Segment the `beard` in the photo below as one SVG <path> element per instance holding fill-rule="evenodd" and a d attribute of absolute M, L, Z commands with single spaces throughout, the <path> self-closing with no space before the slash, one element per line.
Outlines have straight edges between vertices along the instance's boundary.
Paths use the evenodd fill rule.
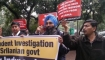
<path fill-rule="evenodd" d="M 54 31 L 55 27 L 50 27 L 49 25 L 47 28 L 46 26 L 46 31 L 45 35 L 53 35 L 54 33 Z"/>
<path fill-rule="evenodd" d="M 56 27 L 52 26 L 51 27 L 49 26 L 47 27 L 46 28 L 47 31 L 54 29 Z"/>

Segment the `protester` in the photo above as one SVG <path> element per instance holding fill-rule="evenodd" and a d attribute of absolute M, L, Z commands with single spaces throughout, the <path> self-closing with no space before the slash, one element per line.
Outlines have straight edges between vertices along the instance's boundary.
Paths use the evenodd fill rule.
<path fill-rule="evenodd" d="M 21 32 L 25 34 L 25 36 L 29 36 L 30 34 L 28 29 L 21 29 Z"/>
<path fill-rule="evenodd" d="M 44 25 L 43 29 L 44 27 L 43 31 L 44 29 L 43 35 L 58 35 L 62 36 L 63 35 L 57 27 L 58 25 L 58 21 L 56 17 L 50 14 L 50 15 L 47 16 L 44 21 Z M 59 37 L 60 47 L 59 48 L 58 59 L 56 60 L 65 60 L 65 56 L 68 52 L 69 50 L 63 43 L 62 37 Z M 36 30 L 36 32 L 42 30 L 41 28 L 40 28 Z"/>
<path fill-rule="evenodd" d="M 12 34 L 9 36 L 16 36 L 25 35 L 25 33 L 23 32 L 21 32 L 20 28 L 20 24 L 17 22 L 12 22 L 11 26 Z"/>
<path fill-rule="evenodd" d="M 89 19 L 85 21 L 83 25 L 83 31 L 84 35 L 77 37 L 73 38 L 75 39 L 70 38 L 70 35 L 66 34 L 65 33 L 66 36 L 62 37 L 66 40 L 63 41 L 66 46 L 70 48 L 70 50 L 76 50 L 76 56 L 75 60 L 105 60 L 105 38 L 97 34 L 97 31 L 96 33 L 98 23 L 94 20 L 93 19 Z M 66 24 L 63 24 L 67 21 L 63 22 L 61 23 L 63 23 L 62 26 L 65 27 L 66 30 L 67 28 Z"/>
<path fill-rule="evenodd" d="M 29 30 L 27 29 L 25 30 L 26 36 L 29 36 Z"/>

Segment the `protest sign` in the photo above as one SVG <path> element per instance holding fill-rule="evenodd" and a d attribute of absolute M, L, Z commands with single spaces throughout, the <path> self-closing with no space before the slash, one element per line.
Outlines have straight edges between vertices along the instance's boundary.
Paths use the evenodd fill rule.
<path fill-rule="evenodd" d="M 59 4 L 58 4 L 57 8 L 58 20 L 62 20 L 63 19 L 68 20 L 72 20 L 79 19 L 81 16 L 81 0 L 67 0 L 63 2 Z"/>
<path fill-rule="evenodd" d="M 41 36 L 34 36 L 32 37 L 12 37 L 4 38 L 0 39 L 0 60 L 56 60 L 57 58 L 59 48 L 58 37 L 53 37 L 49 36 L 51 37 L 43 36 L 39 37 Z"/>

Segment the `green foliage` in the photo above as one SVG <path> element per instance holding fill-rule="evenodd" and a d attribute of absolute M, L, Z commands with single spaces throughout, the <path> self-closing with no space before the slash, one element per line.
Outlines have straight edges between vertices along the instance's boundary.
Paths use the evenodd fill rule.
<path fill-rule="evenodd" d="M 104 14 L 105 16 L 105 5 L 104 7 L 105 3 L 105 0 L 100 0 L 102 1 L 98 0 L 82 0 L 82 19 L 85 20 L 91 18 L 96 20 L 100 23 L 104 21 L 103 16 Z"/>
<path fill-rule="evenodd" d="M 4 16 L 5 18 L 2 20 L 6 20 L 5 24 L 5 28 L 8 30 L 9 30 L 9 28 L 7 29 L 7 28 L 11 23 L 13 19 L 25 18 L 27 21 L 27 28 L 31 31 L 29 32 L 34 32 L 37 26 L 37 24 L 35 24 L 39 21 L 38 20 L 36 16 L 35 19 L 32 19 L 31 15 L 34 11 L 35 12 L 39 14 L 45 13 L 54 12 L 57 10 L 57 4 L 61 3 L 62 1 L 66 1 L 64 0 L 0 0 L 0 11 L 3 10 L 5 11 Z M 100 24 L 101 23 L 103 22 L 102 26 L 105 24 L 104 19 L 105 21 L 104 15 L 105 17 L 105 0 L 82 0 L 82 15 L 81 19 L 84 20 L 86 20 L 90 18 L 97 20 Z M 102 29 L 101 27 L 100 29 Z"/>
<path fill-rule="evenodd" d="M 62 2 L 66 0 L 43 0 L 37 5 L 36 6 L 35 11 L 39 14 L 52 12 L 56 12 L 57 10 L 57 5 Z"/>
<path fill-rule="evenodd" d="M 5 26 L 9 26 L 11 23 L 14 17 L 14 15 L 10 13 L 10 10 L 9 12 L 6 8 L 5 10 L 5 14 L 4 14 L 6 19 L 4 28 Z"/>
<path fill-rule="evenodd" d="M 98 30 L 102 30 L 105 29 L 104 24 L 105 26 L 105 17 L 104 19 L 105 15 L 105 0 L 82 0 L 82 19 L 85 20 L 89 19 L 93 19 L 99 22 L 99 24 L 98 28 L 99 26 Z"/>
<path fill-rule="evenodd" d="M 43 13 L 53 12 L 56 11 L 57 4 L 65 0 L 54 0 L 56 1 L 50 0 L 0 0 L 0 8 L 5 7 L 8 9 L 2 9 L 5 11 L 5 15 L 4 13 L 6 19 L 5 26 L 6 27 L 10 26 L 10 25 L 12 21 L 12 20 L 21 18 L 25 18 L 27 21 L 27 28 L 31 31 L 29 32 L 34 32 L 37 25 L 37 24 L 35 24 L 32 22 L 36 20 L 36 23 L 38 22 L 36 16 L 34 20 L 33 19 L 31 20 L 32 17 L 31 16 L 32 13 L 36 11 L 38 14 Z"/>
<path fill-rule="evenodd" d="M 38 25 L 38 22 L 37 24 L 35 19 L 31 19 L 30 24 L 29 26 L 31 31 L 30 32 L 31 34 L 34 33 Z"/>
<path fill-rule="evenodd" d="M 9 25 L 10 26 L 6 26 L 2 28 L 3 30 L 3 36 L 9 36 L 11 33 L 11 26 Z"/>

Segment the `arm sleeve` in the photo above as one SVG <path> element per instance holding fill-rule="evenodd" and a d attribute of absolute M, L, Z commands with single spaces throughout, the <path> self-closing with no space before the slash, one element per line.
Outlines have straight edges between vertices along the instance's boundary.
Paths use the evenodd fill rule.
<path fill-rule="evenodd" d="M 67 32 L 67 34 L 63 34 L 63 44 L 71 50 L 76 50 L 76 49 L 78 45 L 79 36 L 78 38 L 74 36 L 72 39 L 72 35 L 71 37 Z"/>

